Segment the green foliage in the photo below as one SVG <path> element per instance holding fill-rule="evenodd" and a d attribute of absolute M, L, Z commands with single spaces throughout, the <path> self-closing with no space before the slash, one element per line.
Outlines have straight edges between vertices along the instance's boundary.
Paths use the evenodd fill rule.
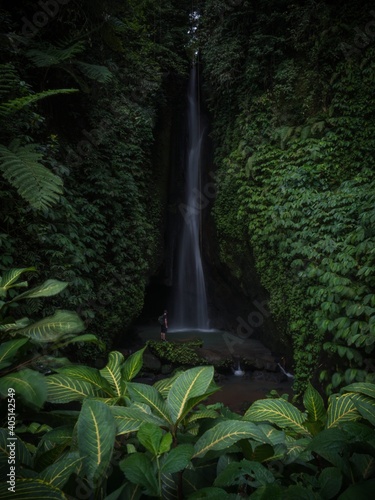
<path fill-rule="evenodd" d="M 97 342 L 97 338 L 92 335 L 76 335 L 84 330 L 84 324 L 75 312 L 58 310 L 52 316 L 48 316 L 38 321 L 34 321 L 27 317 L 17 317 L 17 310 L 21 309 L 19 302 L 46 297 L 54 296 L 66 288 L 67 284 L 59 281 L 50 279 L 41 285 L 21 293 L 14 293 L 17 289 L 27 287 L 28 281 L 20 281 L 24 274 L 36 271 L 33 267 L 6 270 L 0 278 L 0 334 L 1 341 L 0 350 L 0 367 L 4 375 L 0 380 L 0 394 L 5 397 L 9 388 L 13 388 L 21 399 L 29 406 L 37 409 L 41 408 L 47 399 L 48 385 L 45 378 L 42 374 L 45 369 L 51 371 L 67 361 L 63 359 L 51 358 L 49 354 L 74 342 Z M 8 294 L 12 297 L 7 300 Z"/>
<path fill-rule="evenodd" d="M 147 344 L 152 352 L 159 358 L 164 361 L 174 363 L 180 366 L 183 365 L 192 366 L 203 363 L 202 358 L 196 353 L 196 348 L 202 346 L 202 341 L 200 340 L 181 343 L 152 341 L 151 340 L 147 342 Z"/>
<path fill-rule="evenodd" d="M 320 380 L 327 392 L 351 382 L 374 381 L 373 353 L 374 289 L 374 199 L 375 185 L 373 165 L 374 109 L 371 98 L 375 68 L 373 61 L 374 48 L 370 43 L 362 50 L 359 59 L 344 58 L 340 48 L 343 40 L 368 22 L 369 2 L 362 2 L 356 10 L 347 4 L 340 12 L 325 1 L 320 5 L 319 18 L 312 4 L 287 6 L 284 2 L 261 2 L 255 15 L 248 1 L 233 7 L 213 0 L 205 3 L 200 29 L 201 50 L 210 109 L 213 116 L 213 132 L 216 154 L 218 194 L 213 209 L 220 245 L 220 257 L 251 297 L 251 288 L 245 271 L 254 259 L 261 281 L 270 294 L 269 306 L 280 327 L 279 336 L 288 344 L 293 346 L 295 389 L 301 395 L 312 376 Z M 233 47 L 239 45 L 239 65 L 234 58 L 233 71 L 223 83 L 216 71 L 227 73 L 218 63 L 217 49 L 223 64 L 232 57 Z"/>
<path fill-rule="evenodd" d="M 17 482 L 23 488 L 27 483 L 31 491 L 54 491 L 56 495 L 71 495 L 82 480 L 86 482 L 87 492 L 109 498 L 127 492 L 137 496 L 165 498 L 171 494 L 187 498 L 205 498 L 209 495 L 231 498 L 243 497 L 260 498 L 317 498 L 344 498 L 354 491 L 369 491 L 373 485 L 375 470 L 374 410 L 375 402 L 375 385 L 368 383 L 356 383 L 346 387 L 339 393 L 330 396 L 327 406 L 315 389 L 310 385 L 304 396 L 304 412 L 282 398 L 259 400 L 252 404 L 243 416 L 230 412 L 223 407 L 207 407 L 201 404 L 216 388 L 213 382 L 213 367 L 194 367 L 152 386 L 139 383 L 127 376 L 136 376 L 142 365 L 142 349 L 124 361 L 116 351 L 110 355 L 106 369 L 102 372 L 79 365 L 69 366 L 61 370 L 65 381 L 80 380 L 113 393 L 114 398 L 104 398 L 88 393 L 83 399 L 79 396 L 72 400 L 82 401 L 81 409 L 72 413 L 58 410 L 43 413 L 46 424 L 14 425 L 17 436 L 16 460 L 19 464 Z M 6 458 L 7 429 L 0 429 L 0 457 Z M 34 446 L 24 440 L 23 436 L 34 436 Z M 116 391 L 120 386 L 126 398 L 120 400 Z M 119 489 L 115 478 L 120 476 L 122 485 Z M 59 414 L 64 420 L 64 425 L 57 423 Z M 1 483 L 0 491 L 5 493 L 5 483 Z M 56 375 L 47 375 L 47 381 Z"/>
<path fill-rule="evenodd" d="M 32 17 L 29 4 L 4 7 L 5 30 L 4 47 L 0 57 L 1 70 L 0 83 L 1 110 L 12 112 L 11 120 L 2 120 L 0 143 L 4 145 L 2 163 L 8 177 L 0 183 L 3 215 L 0 234 L 0 264 L 4 267 L 31 262 L 37 266 L 43 279 L 50 271 L 59 280 L 70 283 L 69 293 L 63 291 L 58 306 L 70 310 L 77 310 L 87 326 L 111 348 L 112 340 L 124 335 L 142 310 L 145 288 L 149 278 L 160 266 L 163 250 L 162 235 L 167 201 L 165 187 L 169 172 L 169 155 L 155 145 L 155 127 L 181 100 L 179 89 L 183 87 L 188 65 L 185 49 L 189 6 L 182 2 L 168 1 L 157 4 L 150 2 L 95 2 L 76 0 L 73 5 L 60 6 L 59 15 L 34 37 L 18 36 L 20 19 Z M 92 344 L 76 351 L 77 359 L 89 364 L 100 355 L 96 346 Z M 9 152 L 5 145 L 18 143 L 17 152 Z M 170 133 L 167 126 L 165 132 L 158 126 L 168 143 Z M 69 89 L 78 85 L 83 92 L 68 93 Z M 48 305 L 52 310 L 55 305 L 52 299 Z M 38 210 L 30 211 L 29 203 Z M 177 88 L 171 91 L 171 81 Z M 10 43 L 15 40 L 17 49 Z"/>

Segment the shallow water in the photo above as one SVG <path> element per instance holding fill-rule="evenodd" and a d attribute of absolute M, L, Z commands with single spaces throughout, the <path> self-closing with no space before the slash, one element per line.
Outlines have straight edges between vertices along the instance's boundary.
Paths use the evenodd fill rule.
<path fill-rule="evenodd" d="M 259 371 L 250 372 L 245 370 L 244 376 L 229 375 L 222 377 L 217 383 L 221 388 L 218 392 L 206 400 L 205 404 L 212 404 L 217 402 L 221 402 L 237 413 L 245 411 L 249 407 L 251 403 L 259 399 L 264 399 L 271 390 L 276 390 L 280 396 L 285 393 L 293 396 L 292 383 L 290 379 L 280 382 L 278 373 Z M 226 341 L 228 338 L 228 332 L 216 330 L 183 330 L 173 331 L 167 332 L 167 340 L 174 342 L 179 341 L 199 338 L 203 340 L 203 348 L 215 351 L 225 356 L 231 355 L 235 358 L 247 356 L 249 357 L 272 358 L 271 352 L 259 341 L 252 339 L 243 339 L 242 343 L 238 344 L 237 349 L 232 353 Z M 139 328 L 139 336 L 143 341 L 160 339 L 160 328 L 156 327 L 145 326 Z M 233 368 L 238 369 L 237 363 Z"/>

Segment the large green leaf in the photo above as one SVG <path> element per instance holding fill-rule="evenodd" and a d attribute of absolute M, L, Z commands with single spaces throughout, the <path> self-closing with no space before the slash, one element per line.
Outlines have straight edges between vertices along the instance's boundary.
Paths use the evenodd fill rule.
<path fill-rule="evenodd" d="M 81 466 L 82 460 L 80 457 L 78 452 L 72 452 L 66 454 L 60 459 L 39 474 L 38 479 L 46 482 L 56 487 L 61 489 L 65 484 L 68 480 L 71 475 L 72 474 L 77 472 Z"/>
<path fill-rule="evenodd" d="M 53 296 L 59 293 L 67 287 L 68 283 L 53 279 L 49 279 L 42 284 L 15 297 L 11 302 L 17 301 L 20 299 L 33 298 L 46 297 Z"/>
<path fill-rule="evenodd" d="M 8 289 L 13 287 L 18 279 L 22 273 L 30 271 L 34 271 L 36 270 L 33 266 L 28 268 L 22 268 L 12 269 L 5 271 L 2 275 L 0 279 L 0 297 L 5 296 Z M 24 281 L 23 286 L 28 286 Z"/>
<path fill-rule="evenodd" d="M 98 392 L 95 386 L 92 384 L 83 380 L 79 380 L 63 375 L 51 375 L 46 377 L 46 381 L 48 390 L 47 401 L 54 403 L 67 403 L 73 401 L 79 401 L 88 396 L 97 396 Z"/>
<path fill-rule="evenodd" d="M 326 413 L 323 400 L 317 390 L 313 388 L 311 384 L 308 384 L 307 390 L 305 392 L 303 400 L 304 405 L 308 413 L 308 417 L 311 422 L 315 422 L 319 421 L 323 422 L 325 417 Z"/>
<path fill-rule="evenodd" d="M 366 396 L 362 394 L 351 394 L 351 400 L 355 406 L 355 407 L 362 417 L 369 421 L 375 427 L 375 399 L 371 397 Z"/>
<path fill-rule="evenodd" d="M 82 365 L 70 365 L 56 370 L 59 374 L 74 379 L 78 380 L 82 380 L 91 384 L 98 390 L 98 395 L 102 393 L 105 395 L 112 397 L 114 395 L 108 382 L 104 377 L 102 377 L 98 369 Z"/>
<path fill-rule="evenodd" d="M 166 423 L 162 420 L 154 415 L 143 412 L 139 409 L 128 407 L 112 406 L 110 408 L 115 420 L 116 424 L 116 435 L 126 434 L 138 431 L 141 425 L 146 422 L 153 423 L 157 425 L 162 425 Z"/>
<path fill-rule="evenodd" d="M 85 328 L 83 321 L 80 318 L 77 313 L 70 311 L 59 310 L 52 316 L 47 317 L 29 326 L 18 331 L 19 334 L 25 336 L 38 343 L 44 343 L 55 342 L 66 335 L 71 335 L 79 333 Z"/>
<path fill-rule="evenodd" d="M 8 492 L 9 484 L 5 483 L 0 483 L 0 500 L 8 500 L 11 498 L 17 500 L 35 499 L 62 500 L 66 500 L 67 498 L 61 490 L 47 483 L 37 479 L 25 479 L 17 478 L 16 482 L 15 493 Z"/>
<path fill-rule="evenodd" d="M 217 424 L 212 428 L 207 431 L 199 438 L 194 447 L 195 451 L 193 458 L 204 456 L 208 451 L 225 449 L 242 439 L 252 439 L 255 441 L 263 443 L 269 443 L 268 439 L 255 423 L 236 420 L 227 420 Z"/>
<path fill-rule="evenodd" d="M 160 427 L 154 424 L 150 423 L 143 423 L 140 428 L 137 434 L 137 437 L 141 445 L 143 446 L 151 453 L 155 456 L 158 456 L 165 452 L 169 451 L 170 447 L 172 443 L 172 435 L 169 433 L 164 434 Z"/>
<path fill-rule="evenodd" d="M 18 351 L 29 339 L 16 339 L 6 342 L 2 343 L 0 346 L 0 370 L 10 365 L 14 357 Z"/>
<path fill-rule="evenodd" d="M 155 472 L 152 464 L 149 458 L 145 455 L 141 453 L 133 453 L 120 462 L 120 467 L 128 480 L 135 484 L 140 485 L 144 488 L 145 493 L 152 496 L 159 496 L 159 490 Z"/>
<path fill-rule="evenodd" d="M 252 486 L 255 487 L 272 483 L 275 481 L 273 474 L 265 467 L 261 463 L 244 459 L 239 462 L 232 462 L 227 465 L 223 471 L 218 474 L 214 482 L 214 486 L 221 487 L 231 486 L 234 484 L 242 483 L 243 484 L 246 482 Z"/>
<path fill-rule="evenodd" d="M 116 426 L 114 418 L 108 406 L 97 401 L 89 400 L 85 400 L 77 422 L 77 435 L 79 451 L 80 455 L 83 459 L 83 467 L 90 484 L 95 487 L 99 485 L 104 478 L 112 456 L 116 432 Z"/>
<path fill-rule="evenodd" d="M 133 379 L 139 372 L 142 367 L 143 363 L 143 355 L 145 347 L 129 356 L 124 363 L 122 369 L 122 379 L 125 381 L 129 381 Z"/>
<path fill-rule="evenodd" d="M 355 392 L 363 394 L 373 398 L 375 398 L 375 384 L 362 382 L 363 383 L 354 383 L 347 386 L 342 389 L 343 391 L 350 392 Z"/>
<path fill-rule="evenodd" d="M 24 369 L 5 376 L 0 379 L 0 394 L 6 397 L 8 389 L 11 388 L 15 389 L 16 398 L 20 397 L 28 405 L 38 409 L 42 407 L 47 398 L 47 390 L 46 377 L 36 371 L 28 369 Z"/>
<path fill-rule="evenodd" d="M 162 474 L 172 474 L 181 471 L 187 467 L 194 453 L 194 449 L 193 445 L 189 444 L 181 444 L 173 448 L 172 448 L 162 461 L 161 470 Z"/>
<path fill-rule="evenodd" d="M 228 494 L 226 490 L 216 487 L 206 487 L 201 489 L 188 496 L 189 500 L 199 500 L 203 499 L 212 500 L 236 500 L 238 495 L 232 494 Z"/>
<path fill-rule="evenodd" d="M 128 386 L 128 390 L 131 397 L 134 401 L 136 401 L 147 404 L 151 409 L 167 423 L 172 424 L 172 421 L 170 415 L 169 410 L 164 400 L 155 388 L 151 386 L 145 384 L 129 382 Z"/>
<path fill-rule="evenodd" d="M 265 399 L 254 402 L 245 414 L 244 419 L 258 422 L 267 421 L 283 429 L 290 429 L 295 432 L 303 434 L 309 434 L 307 430 L 303 425 L 306 419 L 305 415 L 296 408 L 290 403 L 281 398 L 279 399 Z"/>
<path fill-rule="evenodd" d="M 167 397 L 167 402 L 173 422 L 178 423 L 183 418 L 185 409 L 189 400 L 190 399 L 204 395 L 213 379 L 214 371 L 214 367 L 210 366 L 208 367 L 198 367 L 190 369 L 180 375 L 173 383 Z"/>
<path fill-rule="evenodd" d="M 122 389 L 121 380 L 122 382 L 121 370 L 122 364 L 124 360 L 124 356 L 120 352 L 116 351 L 109 352 L 109 359 L 107 364 L 100 372 L 102 376 L 107 380 L 117 396 L 122 396 Z"/>
<path fill-rule="evenodd" d="M 375 488 L 375 479 L 368 479 L 370 480 L 357 484 L 353 484 L 348 487 L 338 498 L 338 500 L 367 500 L 373 497 L 374 492 Z"/>
<path fill-rule="evenodd" d="M 360 414 L 359 414 L 355 405 L 351 398 L 352 395 L 349 393 L 340 396 L 336 394 L 330 396 L 329 400 L 329 404 L 327 412 L 327 416 L 326 429 L 341 425 L 342 423 L 356 420 L 360 418 Z"/>
<path fill-rule="evenodd" d="M 333 427 L 329 429 L 325 429 L 315 436 L 312 439 L 306 446 L 307 450 L 316 453 L 345 473 L 349 472 L 348 466 L 348 462 L 346 457 L 348 444 L 347 439 L 347 434 L 339 427 Z"/>
<path fill-rule="evenodd" d="M 343 478 L 342 474 L 338 468 L 334 467 L 325 467 L 322 471 L 319 477 L 320 494 L 323 498 L 328 500 L 334 498 L 338 493 L 340 491 Z"/>

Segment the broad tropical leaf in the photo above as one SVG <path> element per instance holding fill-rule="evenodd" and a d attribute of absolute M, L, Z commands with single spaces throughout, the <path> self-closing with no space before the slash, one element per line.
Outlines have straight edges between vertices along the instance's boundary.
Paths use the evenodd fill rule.
<path fill-rule="evenodd" d="M 169 378 L 159 380 L 153 384 L 153 387 L 166 399 L 169 392 L 171 387 L 176 379 L 180 376 L 181 372 L 177 372 L 175 375 Z"/>
<path fill-rule="evenodd" d="M 203 499 L 214 500 L 224 499 L 229 500 L 236 500 L 237 495 L 230 494 L 225 490 L 221 488 L 215 487 L 205 487 L 200 489 L 189 496 L 189 500 L 199 500 Z"/>
<path fill-rule="evenodd" d="M 151 386 L 145 384 L 129 382 L 128 386 L 128 390 L 131 397 L 134 401 L 136 401 L 147 404 L 151 409 L 167 423 L 172 424 L 172 421 L 170 415 L 169 410 L 165 402 L 161 396 L 155 388 Z"/>
<path fill-rule="evenodd" d="M 371 397 L 366 396 L 362 394 L 351 394 L 351 400 L 355 407 L 362 417 L 369 421 L 373 425 L 375 426 L 375 400 Z"/>
<path fill-rule="evenodd" d="M 78 380 L 82 380 L 91 384 L 98 390 L 98 395 L 102 390 L 105 395 L 112 397 L 114 395 L 108 382 L 105 378 L 102 377 L 98 369 L 82 365 L 71 365 L 56 370 L 59 374 L 68 377 Z"/>
<path fill-rule="evenodd" d="M 5 376 L 0 379 L 0 394 L 2 394 L 5 398 L 9 387 L 14 388 L 17 396 L 23 399 L 28 405 L 38 409 L 42 407 L 47 398 L 47 389 L 46 378 L 40 373 L 36 371 L 28 369 L 24 369 Z"/>
<path fill-rule="evenodd" d="M 306 409 L 308 413 L 309 420 L 313 422 L 319 421 L 323 422 L 325 417 L 326 413 L 323 400 L 317 390 L 313 388 L 309 383 L 307 389 L 304 395 L 303 402 Z"/>
<path fill-rule="evenodd" d="M 78 343 L 80 342 L 85 343 L 92 342 L 98 344 L 99 348 L 103 350 L 104 350 L 105 346 L 105 344 L 93 334 L 84 334 L 82 335 L 73 337 L 66 340 L 64 338 L 63 346 L 65 346 L 74 343 Z"/>
<path fill-rule="evenodd" d="M 10 365 L 14 357 L 18 351 L 29 339 L 16 339 L 6 342 L 2 343 L 0 346 L 0 370 Z"/>
<path fill-rule="evenodd" d="M 214 486 L 222 487 L 231 486 L 240 482 L 251 482 L 252 486 L 256 486 L 270 484 L 275 481 L 274 475 L 265 467 L 260 463 L 244 459 L 239 462 L 232 462 L 227 465 L 222 472 L 218 474 L 214 482 Z"/>
<path fill-rule="evenodd" d="M 81 466 L 82 462 L 78 452 L 72 452 L 67 454 L 50 466 L 46 468 L 43 472 L 39 474 L 38 479 L 39 479 L 61 489 L 69 479 L 70 475 L 77 472 Z"/>
<path fill-rule="evenodd" d="M 219 413 L 212 409 L 208 409 L 204 408 L 203 409 L 190 414 L 189 414 L 187 418 L 185 419 L 186 423 L 191 423 L 198 420 L 203 419 L 209 418 L 211 419 L 215 419 L 219 417 Z"/>
<path fill-rule="evenodd" d="M 45 378 L 48 390 L 47 401 L 54 403 L 66 403 L 74 401 L 79 401 L 89 396 L 94 397 L 98 395 L 97 388 L 92 384 L 83 380 L 74 379 L 63 375 L 51 375 Z"/>
<path fill-rule="evenodd" d="M 121 369 L 124 358 L 120 352 L 116 351 L 109 352 L 109 359 L 107 364 L 101 371 L 100 369 L 100 374 L 107 380 L 114 391 L 116 396 L 123 396 L 122 392 L 121 379 L 122 381 L 121 373 Z"/>
<path fill-rule="evenodd" d="M 189 444 L 181 444 L 176 447 L 171 449 L 169 453 L 165 457 L 162 463 L 161 468 L 161 472 L 164 474 L 172 474 L 181 471 L 186 468 L 190 461 L 194 453 L 194 449 L 193 445 Z"/>
<path fill-rule="evenodd" d="M 190 369 L 180 375 L 173 383 L 167 397 L 167 402 L 173 422 L 178 423 L 183 418 L 185 409 L 189 400 L 189 399 L 201 396 L 205 394 L 213 378 L 214 372 L 214 368 L 211 366 L 207 367 L 198 367 Z"/>
<path fill-rule="evenodd" d="M 342 390 L 347 392 L 351 392 L 360 393 L 366 395 L 370 397 L 375 398 L 375 384 L 362 382 L 363 383 L 354 383 L 350 385 L 343 388 Z"/>
<path fill-rule="evenodd" d="M 133 379 L 139 372 L 142 367 L 143 363 L 143 355 L 145 347 L 129 356 L 124 363 L 122 369 L 122 379 L 125 381 L 129 381 Z"/>
<path fill-rule="evenodd" d="M 199 438 L 194 447 L 195 451 L 193 458 L 204 456 L 208 451 L 225 449 L 242 439 L 251 439 L 258 442 L 265 443 L 269 443 L 268 439 L 255 423 L 236 420 L 227 420 L 217 424 L 212 428 L 207 431 Z"/>
<path fill-rule="evenodd" d="M 327 416 L 326 429 L 331 428 L 339 425 L 345 422 L 353 421 L 359 419 L 360 415 L 351 397 L 353 395 L 349 393 L 340 396 L 335 394 L 329 397 L 329 404 L 327 412 Z"/>
<path fill-rule="evenodd" d="M 5 296 L 8 289 L 13 287 L 22 273 L 30 271 L 34 271 L 36 270 L 33 266 L 28 268 L 24 268 L 12 269 L 5 271 L 1 277 L 0 282 L 0 296 Z M 22 286 L 27 286 L 27 282 L 23 282 Z"/>
<path fill-rule="evenodd" d="M 305 427 L 303 425 L 306 419 L 305 415 L 296 408 L 290 403 L 281 398 L 279 399 L 265 399 L 254 402 L 245 414 L 244 419 L 258 422 L 267 421 L 283 429 L 290 429 L 298 433 L 305 434 L 309 434 Z"/>
<path fill-rule="evenodd" d="M 10 184 L 16 188 L 21 197 L 25 199 L 35 210 L 45 209 L 56 203 L 59 199 L 62 192 L 63 183 L 60 177 L 56 175 L 43 165 L 41 163 L 43 155 L 38 151 L 36 144 L 29 144 L 25 146 L 21 146 L 17 141 L 13 141 L 8 148 L 0 144 L 0 169 Z"/>
<path fill-rule="evenodd" d="M 331 499 L 335 497 L 339 493 L 343 479 L 342 474 L 338 468 L 334 467 L 325 467 L 322 471 L 319 477 L 319 481 L 320 491 L 321 496 L 326 499 Z"/>
<path fill-rule="evenodd" d="M 81 332 L 85 327 L 83 322 L 76 312 L 59 310 L 52 316 L 47 317 L 29 326 L 18 331 L 19 334 L 29 338 L 33 341 L 40 343 L 44 343 L 55 342 L 67 335 L 73 335 Z"/>
<path fill-rule="evenodd" d="M 160 426 L 166 423 L 162 420 L 154 415 L 143 412 L 138 409 L 129 407 L 112 406 L 110 408 L 115 420 L 116 424 L 116 435 L 126 434 L 138 431 L 141 425 L 146 422 L 153 423 Z"/>
<path fill-rule="evenodd" d="M 111 459 L 114 445 L 116 430 L 116 426 L 114 418 L 108 406 L 100 402 L 89 400 L 85 400 L 77 422 L 77 434 L 79 451 L 80 455 L 83 459 L 83 467 L 90 484 L 95 487 L 99 485 L 104 478 Z"/>
<path fill-rule="evenodd" d="M 140 485 L 144 488 L 145 494 L 153 496 L 159 496 L 159 490 L 155 472 L 152 464 L 149 458 L 145 455 L 141 453 L 133 453 L 120 462 L 120 467 L 128 480 L 135 484 Z"/>
<path fill-rule="evenodd" d="M 66 500 L 67 498 L 61 490 L 47 483 L 37 479 L 25 479 L 17 478 L 15 492 L 11 494 L 8 490 L 9 484 L 3 483 L 0 484 L 0 500 L 8 500 L 11 498 L 16 500 L 35 499 L 62 500 Z"/>
<path fill-rule="evenodd" d="M 8 323 L 0 324 L 0 332 L 11 332 L 15 330 L 19 330 L 24 328 L 31 324 L 31 320 L 28 318 L 23 318 L 10 323 Z"/>
<path fill-rule="evenodd" d="M 141 426 L 137 434 L 137 437 L 142 446 L 143 446 L 151 453 L 155 456 L 158 456 L 165 452 L 169 451 L 170 447 L 172 443 L 172 435 L 169 433 L 164 434 L 160 427 L 154 424 L 150 423 L 145 423 L 141 425 Z"/>
<path fill-rule="evenodd" d="M 42 284 L 15 297 L 11 302 L 17 301 L 21 299 L 30 298 L 49 297 L 58 294 L 68 286 L 68 283 L 53 279 L 50 279 Z"/>

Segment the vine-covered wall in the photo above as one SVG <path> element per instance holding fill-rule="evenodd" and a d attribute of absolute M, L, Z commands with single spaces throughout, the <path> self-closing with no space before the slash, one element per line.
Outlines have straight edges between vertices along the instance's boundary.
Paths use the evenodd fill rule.
<path fill-rule="evenodd" d="M 45 9 L 33 2 L 24 2 L 20 5 L 5 1 L 2 6 L 3 27 L 0 88 L 1 106 L 1 176 L 2 218 L 0 236 L 0 264 L 2 268 L 36 266 L 42 277 L 53 277 L 71 283 L 59 299 L 59 306 L 77 309 L 89 329 L 105 340 L 109 349 L 114 338 L 122 337 L 142 309 L 146 282 L 163 258 L 163 239 L 169 170 L 168 143 L 170 139 L 168 115 L 178 108 L 180 90 L 184 88 L 189 64 L 185 49 L 190 6 L 173 0 L 157 4 L 153 1 L 127 2 L 73 0 Z"/>
<path fill-rule="evenodd" d="M 374 379 L 374 367 L 371 361 L 375 341 L 374 244 L 375 201 L 374 158 L 375 103 L 372 95 L 375 73 L 374 52 L 375 17 L 370 2 L 353 3 L 264 1 L 254 3 L 247 1 L 206 0 L 200 26 L 200 43 L 209 104 L 213 119 L 213 133 L 216 157 L 218 194 L 213 211 L 219 235 L 221 259 L 246 288 L 252 286 L 243 278 L 253 255 L 263 284 L 270 294 L 270 307 L 281 328 L 279 336 L 293 342 L 296 388 L 299 392 L 310 378 L 318 376 L 328 391 L 343 384 Z"/>

